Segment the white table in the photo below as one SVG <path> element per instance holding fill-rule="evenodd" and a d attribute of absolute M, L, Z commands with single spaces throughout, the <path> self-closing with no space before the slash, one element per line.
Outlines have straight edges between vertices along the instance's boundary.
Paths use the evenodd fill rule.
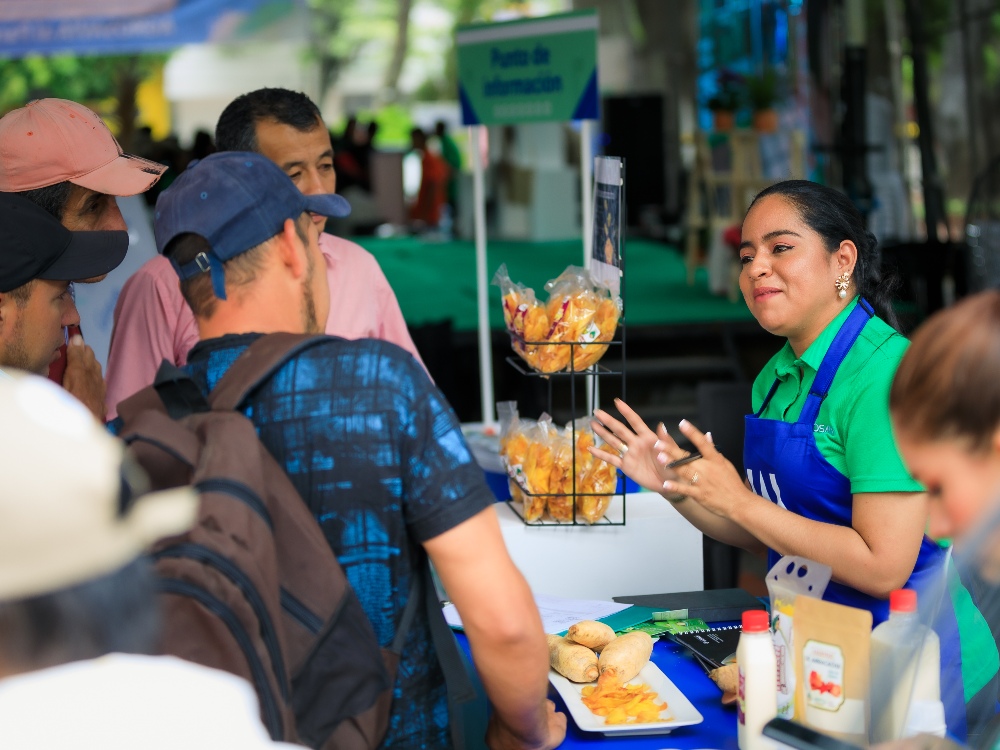
<path fill-rule="evenodd" d="M 641 492 L 625 495 L 626 525 L 564 525 L 528 526 L 505 502 L 495 504 L 504 539 L 512 558 L 535 593 L 583 599 L 609 599 L 614 596 L 703 590 L 702 534 L 676 511 L 665 498 L 653 493 Z M 607 516 L 616 520 L 621 518 L 621 496 L 613 499 Z"/>

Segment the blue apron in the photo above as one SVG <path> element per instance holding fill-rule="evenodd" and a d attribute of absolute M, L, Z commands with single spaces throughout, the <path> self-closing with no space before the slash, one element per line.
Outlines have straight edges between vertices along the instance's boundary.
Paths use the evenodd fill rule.
<path fill-rule="evenodd" d="M 853 498 L 849 479 L 827 461 L 815 444 L 814 427 L 820 407 L 843 360 L 875 311 L 862 297 L 835 337 L 819 368 L 798 421 L 794 423 L 760 418 L 780 383 L 776 379 L 757 413 L 747 416 L 745 422 L 744 466 L 753 491 L 792 512 L 812 520 L 851 527 Z M 948 597 L 941 605 L 935 628 L 941 644 L 941 688 L 949 731 L 958 739 L 966 736 L 965 708 L 958 625 Z M 945 552 L 925 536 L 922 541 L 914 570 L 905 586 L 920 591 L 935 590 L 933 579 L 944 575 Z M 846 585 L 830 581 L 823 598 L 828 601 L 871 611 L 875 626 L 888 618 L 888 602 L 863 593 Z M 769 569 L 780 559 L 781 555 L 770 549 L 767 556 Z"/>

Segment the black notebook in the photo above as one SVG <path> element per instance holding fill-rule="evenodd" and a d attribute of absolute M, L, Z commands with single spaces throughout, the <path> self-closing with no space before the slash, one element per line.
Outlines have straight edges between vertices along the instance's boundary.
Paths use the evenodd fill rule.
<path fill-rule="evenodd" d="M 672 613 L 670 619 L 701 619 L 707 622 L 732 621 L 741 621 L 743 611 L 765 609 L 764 604 L 745 590 L 737 588 L 686 592 L 612 597 L 615 602 L 632 604 L 652 608 L 658 611 L 668 611 Z"/>
<path fill-rule="evenodd" d="M 735 625 L 706 630 L 673 634 L 669 638 L 691 651 L 708 671 L 717 668 L 735 661 L 736 650 L 741 632 L 740 626 Z"/>

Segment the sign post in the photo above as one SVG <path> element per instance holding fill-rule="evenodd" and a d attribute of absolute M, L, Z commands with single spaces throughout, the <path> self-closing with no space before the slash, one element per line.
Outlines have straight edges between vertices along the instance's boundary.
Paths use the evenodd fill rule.
<path fill-rule="evenodd" d="M 499 23 L 462 26 L 456 32 L 459 94 L 464 125 L 482 127 L 492 124 L 513 124 L 548 121 L 593 120 L 598 118 L 597 45 L 598 17 L 595 11 L 584 11 Z M 482 419 L 484 423 L 495 422 L 491 341 L 488 310 L 484 193 L 482 189 L 483 167 L 479 152 L 478 128 L 472 128 L 476 244 Z M 591 148 L 590 127 L 584 126 L 581 133 L 581 156 L 583 165 L 584 264 L 590 254 L 587 250 Z"/>

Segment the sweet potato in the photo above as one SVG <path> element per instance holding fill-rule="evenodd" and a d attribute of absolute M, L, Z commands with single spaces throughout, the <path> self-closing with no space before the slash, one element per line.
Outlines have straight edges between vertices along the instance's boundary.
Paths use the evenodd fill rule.
<path fill-rule="evenodd" d="M 572 682 L 582 683 L 591 682 L 597 679 L 599 670 L 597 655 L 589 648 L 572 642 L 561 636 L 555 635 L 546 635 L 549 649 L 550 666 Z"/>
<path fill-rule="evenodd" d="M 600 655 L 599 662 L 600 677 L 598 683 L 602 690 L 615 685 L 621 685 L 636 677 L 649 660 L 653 646 L 653 640 L 649 634 L 641 631 L 632 631 L 617 637 L 605 646 Z"/>
<path fill-rule="evenodd" d="M 713 670 L 709 672 L 709 676 L 724 693 L 723 702 L 726 702 L 727 697 L 736 695 L 738 688 L 738 666 L 735 662 Z"/>
<path fill-rule="evenodd" d="M 567 639 L 599 652 L 615 638 L 614 630 L 607 624 L 592 620 L 584 620 L 570 627 L 567 633 Z"/>

